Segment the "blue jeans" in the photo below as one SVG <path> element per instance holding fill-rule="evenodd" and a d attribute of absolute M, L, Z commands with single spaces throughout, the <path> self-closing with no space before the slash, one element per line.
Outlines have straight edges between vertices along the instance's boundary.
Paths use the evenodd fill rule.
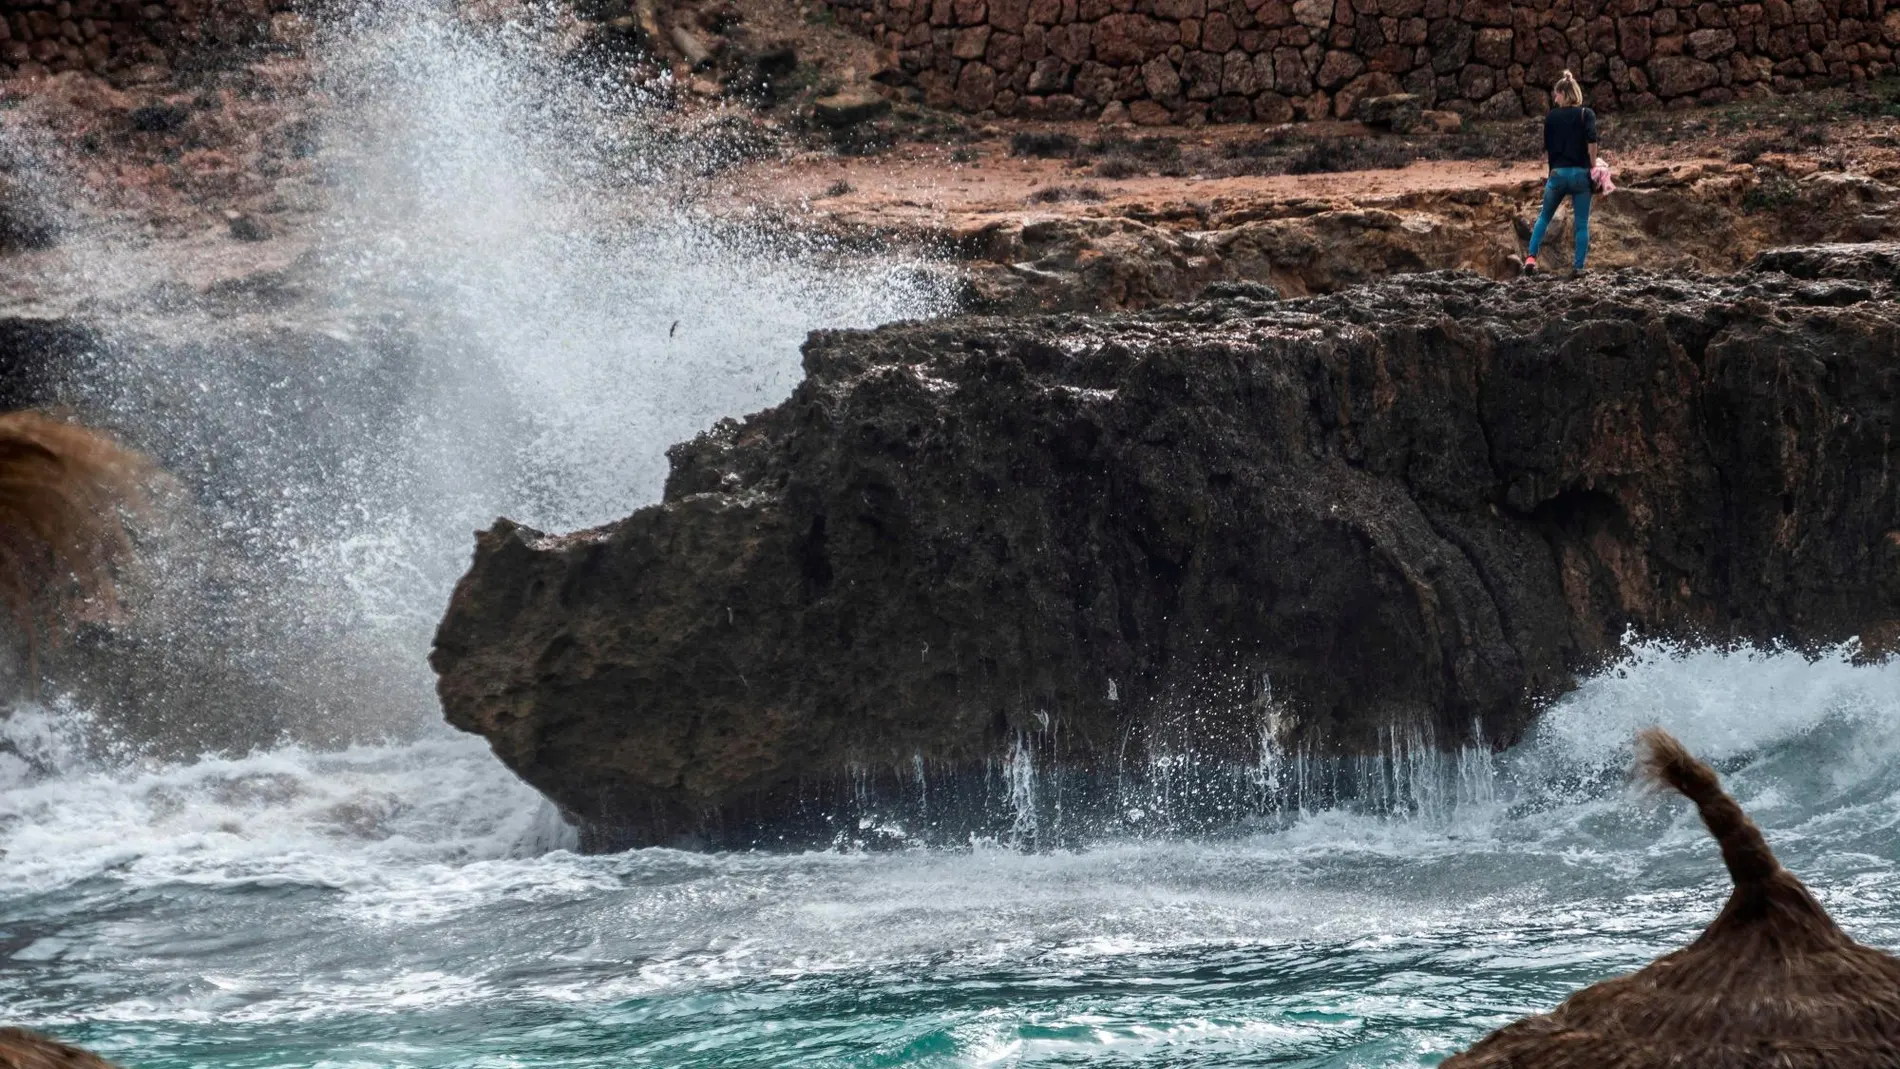
<path fill-rule="evenodd" d="M 1582 168 L 1556 168 L 1551 171 L 1545 187 L 1541 211 L 1530 238 L 1528 254 L 1535 258 L 1541 246 L 1549 223 L 1563 198 L 1567 196 L 1572 198 L 1574 222 L 1574 267 L 1580 270 L 1584 267 L 1588 250 L 1588 225 L 1592 195 L 1592 187 L 1589 170 Z"/>

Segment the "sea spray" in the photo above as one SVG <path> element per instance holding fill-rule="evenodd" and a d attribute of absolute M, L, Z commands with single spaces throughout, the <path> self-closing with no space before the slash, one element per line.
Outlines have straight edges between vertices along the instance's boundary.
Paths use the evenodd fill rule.
<path fill-rule="evenodd" d="M 178 763 L 100 759 L 92 747 L 73 744 L 71 711 L 25 706 L 0 721 L 0 847 L 6 851 L 0 883 L 11 893 L 64 886 L 108 874 L 140 884 L 286 882 L 338 887 L 380 879 L 379 870 L 542 854 L 574 845 L 573 835 L 544 800 L 497 766 L 477 739 L 437 738 L 391 746 L 359 746 L 323 751 L 288 745 L 240 757 L 208 757 Z"/>
<path fill-rule="evenodd" d="M 126 257 L 123 236 L 106 229 L 73 235 L 63 248 L 75 276 L 114 278 L 114 293 L 146 293 L 88 324 L 98 343 L 69 377 L 77 407 L 154 453 L 190 491 L 197 543 L 177 551 L 170 601 L 132 632 L 106 638 L 105 663 L 68 689 L 169 757 L 295 742 L 323 746 L 413 738 L 440 718 L 425 657 L 449 589 L 468 561 L 470 532 L 503 515 L 556 531 L 606 522 L 658 498 L 666 468 L 664 449 L 720 420 L 773 405 L 799 381 L 799 345 L 813 328 L 863 326 L 946 311 L 945 290 L 915 259 L 843 251 L 785 228 L 725 219 L 697 204 L 724 148 L 696 145 L 636 87 L 563 51 L 559 34 L 540 17 L 481 26 L 440 5 L 417 1 L 365 8 L 327 31 L 308 130 L 329 197 L 308 250 L 262 277 L 198 292 L 183 290 L 151 256 Z"/>

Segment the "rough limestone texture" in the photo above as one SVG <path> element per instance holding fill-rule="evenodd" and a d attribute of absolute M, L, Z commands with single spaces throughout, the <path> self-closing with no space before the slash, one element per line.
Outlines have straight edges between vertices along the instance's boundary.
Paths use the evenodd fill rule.
<path fill-rule="evenodd" d="M 246 47 L 296 44 L 306 32 L 302 18 L 290 12 L 287 0 L 0 0 L 0 78 L 76 70 L 134 80 L 160 80 L 175 66 L 231 54 Z"/>
<path fill-rule="evenodd" d="M 1332 292 L 1403 272 L 1459 268 L 1499 278 L 1518 276 L 1541 199 L 1542 179 L 1513 186 L 1355 196 L 1252 198 L 1226 206 L 1169 201 L 1124 214 L 1116 207 L 1068 218 L 975 216 L 943 242 L 963 254 L 964 307 L 994 313 L 1131 310 L 1195 298 L 1226 282 L 1261 283 L 1288 297 Z M 1739 271 L 1762 250 L 1818 241 L 1891 241 L 1900 237 L 1900 188 L 1862 176 L 1817 170 L 1798 178 L 1767 166 L 1701 162 L 1625 169 L 1616 196 L 1600 199 L 1593 210 L 1591 264 L 1599 269 L 1638 266 L 1676 271 Z M 1573 237 L 1567 213 L 1558 216 L 1545 237 L 1558 263 L 1567 263 Z M 1770 209 L 1753 206 L 1769 190 L 1783 202 Z M 875 236 L 877 219 L 869 219 L 859 232 Z"/>
<path fill-rule="evenodd" d="M 1263 735 L 1317 752 L 1375 752 L 1394 728 L 1444 744 L 1513 741 L 1547 697 L 1636 634 L 1888 646 L 1900 629 L 1899 320 L 1892 245 L 1778 252 L 1770 261 L 1794 274 L 1747 272 L 1728 280 L 1643 274 L 1494 282 L 1464 274 L 1420 274 L 1281 305 L 1240 296 L 1113 317 L 971 318 L 814 335 L 805 348 L 806 379 L 786 403 L 675 447 L 664 502 L 594 531 L 548 536 L 503 520 L 479 536 L 473 565 L 454 593 L 432 657 L 449 722 L 487 737 L 501 759 L 581 822 L 594 844 L 758 842 L 815 792 L 878 792 L 918 769 L 975 775 L 1024 738 L 1061 766 L 1106 774 L 1157 752 L 1256 760 Z"/>
<path fill-rule="evenodd" d="M 1575 71 L 1596 108 L 1643 108 L 1676 103 L 1713 103 L 1806 85 L 1844 82 L 1891 71 L 1900 37 L 1900 9 L 1886 0 L 1771 0 L 1715 3 L 1708 0 L 941 0 L 826 0 L 839 21 L 892 51 L 898 70 L 929 104 L 1040 120 L 1099 116 L 1106 108 L 1140 123 L 1267 121 L 1352 117 L 1357 101 L 1402 92 L 1418 94 L 1430 106 L 1493 119 L 1541 113 L 1560 71 Z"/>

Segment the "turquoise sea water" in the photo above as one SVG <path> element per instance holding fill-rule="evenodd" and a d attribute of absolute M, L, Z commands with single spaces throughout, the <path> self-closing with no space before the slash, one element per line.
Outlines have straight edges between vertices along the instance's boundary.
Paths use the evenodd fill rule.
<path fill-rule="evenodd" d="M 560 825 L 473 740 L 449 737 L 327 754 L 280 748 L 239 760 L 104 767 L 70 756 L 52 713 L 18 713 L 5 729 L 39 769 L 8 763 L 0 794 L 0 1015 L 91 1045 L 139 1069 L 179 1067 L 1429 1066 L 1497 1025 L 1689 940 L 1719 908 L 1726 884 L 1714 847 L 1682 804 L 1635 791 L 1622 780 L 1631 729 L 1655 719 L 1716 760 L 1783 856 L 1861 940 L 1900 948 L 1900 669 L 1791 655 L 1681 654 L 1650 646 L 1552 711 L 1533 740 L 1493 761 L 1490 799 L 1443 799 L 1437 813 L 1312 812 L 1211 836 L 1114 840 L 1058 852 L 1025 852 L 1004 843 L 872 853 L 692 854 L 657 849 L 590 858 L 566 851 Z"/>

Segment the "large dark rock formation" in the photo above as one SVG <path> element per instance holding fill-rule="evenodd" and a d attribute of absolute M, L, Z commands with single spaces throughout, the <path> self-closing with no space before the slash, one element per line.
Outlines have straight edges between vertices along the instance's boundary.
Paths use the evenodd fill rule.
<path fill-rule="evenodd" d="M 804 382 L 785 404 L 676 447 L 664 502 L 597 530 L 549 536 L 503 521 L 479 536 L 473 567 L 457 588 L 432 655 L 449 721 L 487 737 L 502 760 L 581 820 L 594 844 L 773 841 L 819 798 L 900 794 L 916 769 L 940 783 L 980 777 L 997 755 L 1022 744 L 1085 774 L 1116 776 L 1156 751 L 1253 761 L 1265 731 L 1284 745 L 1371 752 L 1394 725 L 1448 744 L 1513 740 L 1546 697 L 1633 631 L 1713 640 L 1890 641 L 1900 617 L 1900 448 L 1893 435 L 1900 376 L 1900 313 L 1880 261 L 1824 249 L 1784 260 L 1809 278 L 1762 271 L 1725 281 L 1641 275 L 1496 283 L 1465 276 L 1419 275 L 1283 305 L 1232 299 L 1107 318 L 965 319 L 811 337 Z"/>

